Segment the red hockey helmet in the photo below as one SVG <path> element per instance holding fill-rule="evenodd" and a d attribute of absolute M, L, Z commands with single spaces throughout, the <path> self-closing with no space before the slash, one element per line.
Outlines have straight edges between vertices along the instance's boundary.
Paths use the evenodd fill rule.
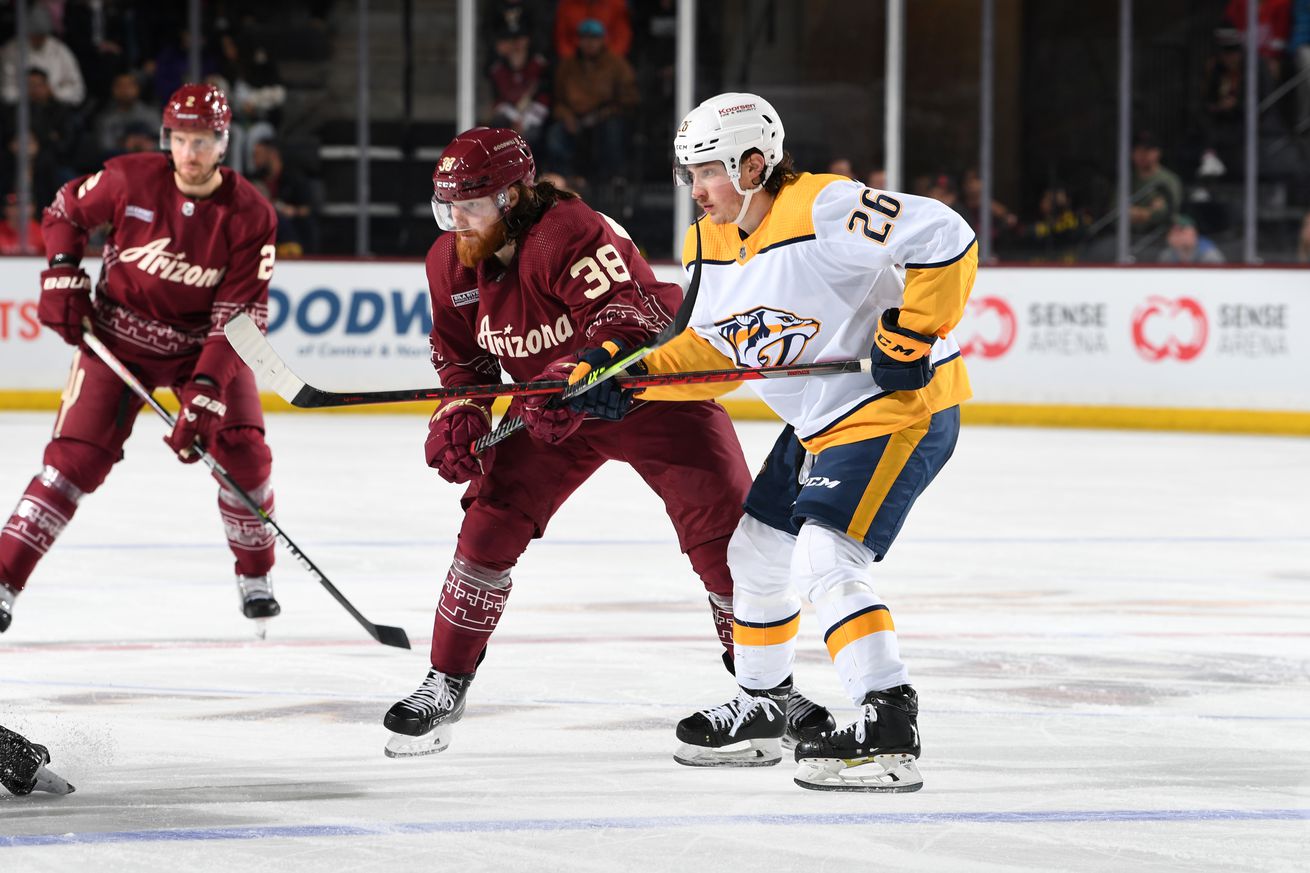
<path fill-rule="evenodd" d="M 225 149 L 232 118 L 232 112 L 224 93 L 214 85 L 192 83 L 181 86 L 170 97 L 164 107 L 161 126 L 161 149 L 169 149 L 168 134 L 169 130 L 212 130 L 223 142 Z"/>
<path fill-rule="evenodd" d="M 461 229 L 453 214 L 452 204 L 488 198 L 487 209 L 503 216 L 509 207 L 507 189 L 516 182 L 531 185 L 535 178 L 535 163 L 529 147 L 519 134 L 510 129 L 477 127 L 458 135 L 442 152 L 433 173 L 433 211 L 439 225 L 446 230 Z"/>

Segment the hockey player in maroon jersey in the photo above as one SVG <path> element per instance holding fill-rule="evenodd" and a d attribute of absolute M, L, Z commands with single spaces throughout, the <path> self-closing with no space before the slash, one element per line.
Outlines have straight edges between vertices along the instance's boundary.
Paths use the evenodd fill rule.
<path fill-rule="evenodd" d="M 512 405 L 527 426 L 496 447 L 475 455 L 471 443 L 491 431 L 491 402 L 465 399 L 443 403 L 431 417 L 426 445 L 427 462 L 451 483 L 470 483 L 462 501 L 465 515 L 435 616 L 430 673 L 416 692 L 392 706 L 383 722 L 393 733 L 385 752 L 393 758 L 429 754 L 448 747 L 452 727 L 463 715 L 468 687 L 510 595 L 512 569 L 530 541 L 543 535 L 549 520 L 571 493 L 609 459 L 628 463 L 664 501 L 682 548 L 704 584 L 727 665 L 732 663 L 732 580 L 726 563 L 727 547 L 751 479 L 727 413 L 716 403 L 638 404 L 624 417 L 631 395 L 614 401 L 625 409 L 590 406 L 585 393 L 562 407 L 538 395 Z M 670 322 L 682 298 L 678 286 L 658 281 L 623 228 L 569 194 L 534 180 L 534 160 L 524 140 L 512 130 L 476 128 L 457 136 L 444 151 L 435 169 L 433 208 L 444 234 L 433 244 L 425 261 L 433 306 L 432 358 L 444 386 L 498 383 L 504 370 L 513 380 L 560 379 L 611 362 L 623 351 L 645 344 Z M 796 693 L 794 709 L 809 718 L 791 727 L 804 736 L 832 726 L 828 713 Z"/>
<path fill-rule="evenodd" d="M 44 214 L 43 233 L 49 268 L 42 272 L 38 320 L 77 349 L 42 465 L 0 532 L 0 632 L 9 627 L 15 596 L 24 589 L 31 572 L 72 517 L 81 499 L 98 488 L 122 453 L 142 403 L 106 365 L 80 345 L 84 323 L 149 387 L 171 387 L 181 403 L 176 427 L 164 440 L 185 464 L 200 459 L 191 447 L 198 441 L 265 510 L 272 511 L 271 460 L 254 378 L 226 341 L 221 328 L 235 313 L 246 312 L 260 324 L 267 321 L 268 284 L 273 270 L 276 221 L 272 207 L 242 176 L 220 165 L 227 147 L 231 112 L 223 93 L 210 85 L 187 84 L 173 93 L 163 111 L 160 152 L 113 157 L 100 171 L 64 184 Z M 262 621 L 281 612 L 270 583 L 274 538 L 238 498 L 220 489 L 217 502 L 234 563 L 243 614 Z M 108 224 L 101 271 L 93 299 L 90 278 L 80 264 L 90 230 Z"/>

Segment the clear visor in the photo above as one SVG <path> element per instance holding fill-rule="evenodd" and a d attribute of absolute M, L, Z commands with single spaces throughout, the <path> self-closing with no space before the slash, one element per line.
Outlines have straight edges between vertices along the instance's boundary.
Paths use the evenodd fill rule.
<path fill-rule="evenodd" d="M 693 179 L 691 169 L 687 166 L 675 160 L 673 167 L 673 174 L 676 186 L 681 187 L 691 187 L 693 183 Z"/>
<path fill-rule="evenodd" d="M 479 230 L 489 226 L 501 219 L 508 206 L 508 195 L 506 191 L 502 191 L 493 196 L 460 201 L 445 201 L 434 195 L 431 202 L 434 216 L 440 228 L 446 231 L 460 231 Z"/>

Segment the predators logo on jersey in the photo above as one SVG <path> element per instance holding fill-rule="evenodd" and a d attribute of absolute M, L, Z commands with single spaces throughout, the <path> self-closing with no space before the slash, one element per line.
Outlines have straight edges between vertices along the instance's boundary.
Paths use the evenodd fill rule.
<path fill-rule="evenodd" d="M 760 306 L 715 323 L 718 333 L 732 348 L 738 366 L 751 368 L 786 365 L 797 362 L 807 344 L 820 331 L 821 323 L 816 320 L 802 317 L 788 311 Z"/>

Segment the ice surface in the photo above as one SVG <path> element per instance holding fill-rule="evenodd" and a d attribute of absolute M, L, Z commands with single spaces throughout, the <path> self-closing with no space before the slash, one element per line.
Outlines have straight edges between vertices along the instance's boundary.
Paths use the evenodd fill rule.
<path fill-rule="evenodd" d="M 291 536 L 372 621 L 406 627 L 417 648 L 412 653 L 379 647 L 283 552 L 275 579 L 284 610 L 260 644 L 240 612 L 209 479 L 169 458 L 157 421 L 141 418 L 125 460 L 83 508 L 17 602 L 13 628 L 0 638 L 0 721 L 51 747 L 55 769 L 79 787 L 70 797 L 0 795 L 0 871 L 84 871 L 707 870 L 1305 870 L 1310 827 L 1310 440 L 1275 438 L 966 427 L 957 455 L 920 502 L 877 576 L 921 698 L 924 790 L 910 795 L 834 795 L 795 788 L 790 767 L 698 771 L 673 763 L 675 721 L 732 695 L 700 584 L 680 554 L 660 503 L 625 466 L 609 465 L 574 496 L 516 569 L 514 594 L 448 752 L 418 760 L 385 759 L 382 713 L 423 679 L 434 601 L 458 531 L 458 492 L 422 465 L 423 417 L 298 415 L 270 417 L 279 518 Z M 8 508 L 37 469 L 53 414 L 0 413 L 0 498 Z M 802 621 L 797 677 L 804 690 L 851 717 L 808 607 Z M 740 424 L 749 462 L 759 464 L 778 427 Z"/>

